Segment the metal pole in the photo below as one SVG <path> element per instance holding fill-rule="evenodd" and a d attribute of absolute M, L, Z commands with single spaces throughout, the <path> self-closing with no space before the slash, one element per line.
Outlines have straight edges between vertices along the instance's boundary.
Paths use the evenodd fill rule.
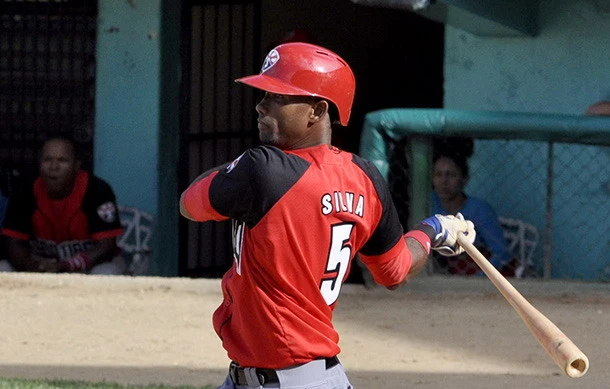
<path fill-rule="evenodd" d="M 408 226 L 404 226 L 406 230 L 410 229 L 420 221 L 428 216 L 430 212 L 431 177 L 432 167 L 432 151 L 430 138 L 420 137 L 412 137 L 410 140 L 410 146 L 406 150 L 408 161 L 410 161 L 409 168 L 410 182 Z M 428 260 L 425 272 L 421 272 L 420 274 L 432 275 L 434 272 L 433 260 Z"/>
<path fill-rule="evenodd" d="M 546 199 L 546 221 L 545 226 L 544 249 L 544 271 L 543 275 L 544 279 L 551 279 L 552 255 L 552 233 L 553 211 L 552 207 L 553 203 L 552 199 L 553 195 L 553 149 L 554 143 L 549 141 L 548 145 L 547 160 L 547 179 L 546 192 L 547 190 Z"/>
<path fill-rule="evenodd" d="M 432 167 L 432 152 L 429 140 L 423 137 L 413 137 L 410 141 L 410 146 L 407 150 L 408 156 L 410 162 L 409 173 L 411 176 L 410 182 L 409 205 L 409 225 L 404 228 L 409 229 L 428 216 L 430 212 L 431 175 Z"/>

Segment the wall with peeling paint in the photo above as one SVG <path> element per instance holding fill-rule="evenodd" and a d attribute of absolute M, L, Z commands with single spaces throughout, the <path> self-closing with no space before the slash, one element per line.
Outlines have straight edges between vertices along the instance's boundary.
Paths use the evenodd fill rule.
<path fill-rule="evenodd" d="M 610 50 L 608 44 L 610 33 L 610 11 L 598 9 L 598 2 L 591 0 L 540 0 L 539 33 L 536 37 L 479 37 L 450 26 L 446 26 L 445 57 L 445 108 L 452 109 L 530 112 L 582 115 L 590 104 L 603 99 L 610 100 Z M 608 208 L 599 209 L 610 204 L 610 193 L 608 177 L 597 173 L 594 178 L 586 172 L 597 166 L 605 170 L 610 163 L 610 155 L 606 147 L 587 149 L 591 163 L 584 166 L 577 182 L 571 177 L 559 177 L 558 181 L 580 186 L 580 195 L 555 205 L 553 212 L 560 212 L 562 207 L 575 210 L 573 218 L 598 218 L 600 223 L 607 223 Z M 599 279 L 607 264 L 605 242 L 600 242 L 599 252 L 582 252 L 577 243 L 566 238 L 566 231 L 560 231 L 560 226 L 555 226 L 559 232 L 553 238 L 553 253 L 572 253 L 564 269 L 553 269 L 553 274 L 571 274 L 578 279 Z M 502 168 L 473 176 L 467 190 L 482 186 L 481 181 L 498 180 L 509 174 L 513 166 L 506 162 Z M 513 193 L 489 193 L 474 193 L 491 201 L 500 214 L 520 213 L 520 209 L 503 209 L 502 196 L 517 196 Z M 561 146 L 556 149 L 557 166 L 572 166 L 577 160 L 569 146 Z M 487 147 L 485 155 L 493 155 L 498 160 L 511 159 L 497 142 L 488 142 L 483 146 L 479 141 L 474 148 Z M 522 212 L 534 224 L 543 228 L 545 212 Z M 476 154 L 470 162 L 472 171 L 485 172 L 485 167 L 490 165 L 489 161 L 479 160 Z M 544 178 L 544 166 L 541 173 L 531 175 L 531 187 L 535 188 Z M 525 156 L 537 153 L 534 145 L 524 145 L 520 150 Z M 565 198 L 562 188 L 558 186 L 553 193 L 556 199 Z M 528 201 L 545 201 L 543 199 L 522 198 L 524 208 L 528 209 Z M 546 156 L 542 153 L 539 157 L 540 165 Z"/>
<path fill-rule="evenodd" d="M 94 150 L 95 173 L 105 179 L 113 186 L 119 204 L 137 207 L 157 217 L 159 204 L 159 152 L 161 100 L 160 95 L 161 55 L 159 34 L 161 13 L 161 0 L 99 0 L 99 15 L 97 35 L 97 59 L 96 112 Z"/>

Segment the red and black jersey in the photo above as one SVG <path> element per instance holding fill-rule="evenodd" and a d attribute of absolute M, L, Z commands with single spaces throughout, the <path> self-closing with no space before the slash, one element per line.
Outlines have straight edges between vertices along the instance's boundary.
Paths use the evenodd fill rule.
<path fill-rule="evenodd" d="M 359 252 L 367 258 L 367 264 L 382 264 L 386 266 L 383 273 L 373 266 L 371 270 L 378 281 L 388 286 L 401 282 L 410 268 L 411 258 L 403 238 L 403 230 L 386 184 L 379 172 L 371 163 L 353 154 L 324 145 L 305 149 L 285 151 L 267 145 L 250 149 L 229 165 L 212 171 L 186 191 L 183 198 L 184 205 L 191 218 L 200 221 L 233 219 L 233 240 L 235 263 L 222 279 L 224 301 L 214 314 L 214 326 L 230 358 L 245 366 L 281 368 L 339 354 L 338 335 L 331 322 L 333 310 L 355 254 Z"/>
<path fill-rule="evenodd" d="M 109 185 L 101 179 L 80 170 L 76 176 L 75 183 L 72 193 L 64 199 L 56 200 L 49 197 L 43 180 L 39 177 L 28 187 L 11 195 L 2 233 L 7 236 L 18 239 L 29 240 L 33 253 L 44 257 L 66 259 L 81 251 L 87 250 L 91 246 L 92 241 L 120 236 L 123 232 L 120 222 L 114 193 Z"/>

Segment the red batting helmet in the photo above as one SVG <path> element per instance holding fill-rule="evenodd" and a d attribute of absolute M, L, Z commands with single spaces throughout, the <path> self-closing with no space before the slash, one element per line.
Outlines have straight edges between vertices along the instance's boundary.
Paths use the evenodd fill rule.
<path fill-rule="evenodd" d="M 272 93 L 292 95 L 314 96 L 329 100 L 337 107 L 340 121 L 343 126 L 347 125 L 350 115 L 355 92 L 355 78 L 349 66 L 343 59 L 333 52 L 322 47 L 311 44 L 299 42 L 292 42 L 283 44 L 270 51 L 264 61 L 260 74 L 240 78 L 235 81 Z"/>

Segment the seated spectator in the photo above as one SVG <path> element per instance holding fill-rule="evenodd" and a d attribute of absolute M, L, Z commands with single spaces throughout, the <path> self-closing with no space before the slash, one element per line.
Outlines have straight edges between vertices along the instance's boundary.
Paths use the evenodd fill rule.
<path fill-rule="evenodd" d="M 73 272 L 97 274 L 123 274 L 126 267 L 115 239 L 123 233 L 119 218 L 114 193 L 109 185 L 101 179 L 80 169 L 80 162 L 74 142 L 66 138 L 56 137 L 45 141 L 40 154 L 39 176 L 32 182 L 15 190 L 10 197 L 2 234 L 6 236 L 9 255 L 9 261 L 0 261 L 0 269 L 7 271 L 46 272 Z"/>
<path fill-rule="evenodd" d="M 432 214 L 450 214 L 454 215 L 459 212 L 467 219 L 474 223 L 476 234 L 475 246 L 488 258 L 492 265 L 508 277 L 514 275 L 514 264 L 511 264 L 511 255 L 496 213 L 492 207 L 484 200 L 467 195 L 464 191 L 469 175 L 466 155 L 453 152 L 447 150 L 435 153 L 433 161 L 433 174 L 432 178 L 433 190 L 431 198 Z M 438 265 L 451 274 L 458 274 L 467 275 L 476 274 L 481 271 L 476 264 L 465 252 L 464 253 L 455 257 L 445 257 L 435 254 Z"/>

